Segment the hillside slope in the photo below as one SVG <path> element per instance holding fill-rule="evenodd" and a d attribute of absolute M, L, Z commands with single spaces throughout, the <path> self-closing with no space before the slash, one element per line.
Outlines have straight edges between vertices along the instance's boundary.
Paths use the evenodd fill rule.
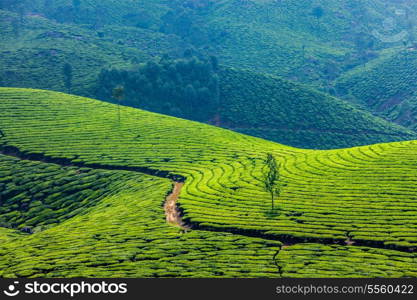
<path fill-rule="evenodd" d="M 142 62 L 158 60 L 165 54 L 175 57 L 182 56 L 185 49 L 191 48 L 219 56 L 222 63 L 285 76 L 295 80 L 310 82 L 326 78 L 326 82 L 335 78 L 342 71 L 332 72 L 335 58 L 340 62 L 345 60 L 347 52 L 351 52 L 355 35 L 367 26 L 359 21 L 349 33 L 349 24 L 356 6 L 351 7 L 340 1 L 318 1 L 314 5 L 293 1 L 278 3 L 270 1 L 219 1 L 198 13 L 198 19 L 204 20 L 217 34 L 226 30 L 225 41 L 206 41 L 211 46 L 194 44 L 178 33 L 161 31 L 164 14 L 174 9 L 176 4 L 159 1 L 130 1 L 121 3 L 109 0 L 98 3 L 81 1 L 80 12 L 76 14 L 72 1 L 62 0 L 49 3 L 42 1 L 32 1 L 26 5 L 25 11 L 20 16 L 18 9 L 0 10 L 0 29 L 4 41 L 0 45 L 0 86 L 36 88 L 67 92 L 90 97 L 97 97 L 95 92 L 98 74 L 102 68 L 130 68 Z M 344 105 L 337 99 L 271 77 L 230 70 L 223 73 L 221 84 L 224 106 L 219 115 L 214 115 L 205 121 L 244 133 L 297 147 L 320 149 L 348 147 L 377 143 L 414 139 L 416 134 L 401 127 L 397 127 Z M 389 114 L 388 118 L 413 129 L 414 101 L 411 97 Z M 385 16 L 380 1 L 371 1 L 364 5 L 372 20 L 379 21 Z M 67 62 L 73 67 L 72 87 L 67 89 L 62 68 Z M 326 7 L 326 11 L 319 23 L 310 11 L 317 6 Z M 145 27 L 134 22 L 145 10 L 148 14 L 150 25 Z M 334 48 L 336 39 L 343 39 L 342 50 Z M 363 94 L 372 95 L 373 86 L 367 88 Z M 257 41 L 259 35 L 265 40 L 262 48 Z M 252 20 L 252 24 L 241 24 L 246 19 Z M 248 80 L 255 80 L 258 85 L 248 84 Z M 304 51 L 308 53 L 303 58 L 299 54 Z M 295 25 L 294 19 L 303 20 Z M 170 114 L 166 110 L 157 112 Z M 307 47 L 300 51 L 302 45 Z"/>
<path fill-rule="evenodd" d="M 96 95 L 97 99 L 191 120 L 208 123 L 221 127 L 297 147 L 316 149 L 326 149 L 348 147 L 384 142 L 390 142 L 417 138 L 417 134 L 412 131 L 378 118 L 339 99 L 287 80 L 263 74 L 259 74 L 249 71 L 214 66 L 207 60 L 200 60 L 192 57 L 179 60 L 164 60 L 158 63 L 149 63 L 130 69 L 119 69 L 103 70 L 99 77 Z M 113 96 L 113 92 L 117 86 L 123 86 L 123 97 L 117 101 Z"/>
<path fill-rule="evenodd" d="M 101 69 L 115 67 L 119 68 L 126 67 L 151 60 L 156 56 L 161 56 L 165 53 L 176 55 L 183 53 L 185 45 L 175 36 L 169 36 L 134 27 L 105 26 L 97 30 L 91 27 L 73 24 L 60 24 L 36 14 L 29 14 L 22 17 L 15 13 L 0 9 L 0 30 L 2 34 L 2 42 L 0 46 L 0 85 L 4 86 L 49 89 L 59 91 L 67 91 L 64 81 L 63 68 L 66 63 L 72 65 L 73 75 L 71 93 L 92 96 L 94 92 L 96 80 Z"/>
<path fill-rule="evenodd" d="M 336 83 L 337 88 L 342 97 L 358 102 L 375 114 L 414 130 L 417 130 L 417 49 L 413 48 L 398 52 L 366 68 L 359 68 L 342 76 Z"/>
<path fill-rule="evenodd" d="M 10 155 L 37 161 L 21 168 L 47 168 L 50 163 L 65 164 L 55 171 L 66 175 L 65 166 L 96 170 L 91 175 L 115 176 L 102 191 L 111 191 L 88 207 L 74 203 L 80 210 L 75 216 L 51 212 L 51 204 L 61 201 L 59 196 L 49 197 L 50 203 L 31 203 L 31 195 L 36 189 L 25 192 L 24 183 L 31 179 L 5 174 L 0 177 L 7 183 L 1 188 L 11 195 L 10 207 L 16 211 L 15 216 L 8 215 L 9 227 L 48 225 L 28 236 L 6 236 L 6 243 L 0 246 L 2 271 L 1 276 L 139 276 L 241 276 L 252 277 L 273 275 L 286 277 L 307 276 L 353 276 L 386 277 L 417 276 L 417 262 L 415 252 L 417 244 L 416 218 L 417 196 L 415 188 L 417 143 L 413 141 L 326 151 L 303 150 L 281 145 L 210 126 L 129 108 L 122 107 L 120 124 L 115 105 L 94 100 L 47 91 L 0 88 L 1 126 L 0 150 L 6 155 L 1 164 L 7 171 Z M 138 170 L 146 170 L 159 177 L 176 174 L 186 179 L 179 200 L 184 219 L 193 229 L 185 234 L 165 224 L 161 206 L 170 181 L 142 174 Z M 270 212 L 270 197 L 262 187 L 261 179 L 266 153 L 273 153 L 282 165 L 281 172 L 286 186 L 276 203 L 278 210 Z M 18 214 L 21 200 L 46 214 L 62 215 L 52 224 L 42 224 L 41 218 L 28 224 L 30 214 Z M 199 255 L 213 249 L 212 262 L 202 274 L 198 272 Z M 50 179 L 57 182 L 43 187 L 48 194 L 47 187 L 61 187 L 67 181 L 55 175 Z M 226 272 L 227 262 L 233 257 L 236 267 L 240 260 L 243 267 Z M 149 246 L 135 246 L 143 239 L 142 230 L 153 243 Z M 171 255 L 182 262 L 166 268 Z M 185 242 L 179 246 L 168 241 L 172 239 Z M 47 255 L 47 263 L 34 265 Z M 81 177 L 86 184 L 94 177 Z M 332 262 L 334 268 L 329 272 L 328 262 Z M 70 200 L 73 192 L 66 188 Z M 154 221 L 151 227 L 147 215 Z M 256 271 L 257 264 L 264 267 Z M 189 243 L 191 248 L 182 248 Z M 220 254 L 216 249 L 225 249 Z M 191 260 L 197 264 L 186 264 Z"/>
<path fill-rule="evenodd" d="M 376 143 L 397 141 L 417 138 L 413 132 L 373 116 L 365 111 L 359 110 L 339 99 L 298 84 L 270 76 L 232 69 L 224 69 L 219 73 L 221 80 L 220 89 L 221 107 L 218 116 L 211 123 L 250 135 L 297 147 L 305 148 L 324 149 L 350 147 Z"/>
<path fill-rule="evenodd" d="M 374 58 L 381 49 L 401 44 L 402 40 L 395 43 L 383 43 L 371 33 L 381 30 L 384 20 L 391 19 L 395 22 L 395 33 L 406 31 L 410 33 L 406 38 L 411 41 L 413 29 L 412 23 L 416 7 L 413 1 L 397 1 L 369 0 L 364 1 L 322 0 L 283 0 L 279 1 L 267 0 L 226 0 L 218 1 L 210 0 L 162 1 L 131 0 L 123 1 L 106 0 L 102 1 L 80 1 L 78 5 L 70 0 L 48 1 L 42 0 L 18 0 L 22 8 L 21 15 L 40 15 L 52 21 L 76 27 L 80 25 L 99 32 L 104 28 L 121 27 L 128 32 L 135 29 L 145 30 L 147 34 L 155 37 L 162 36 L 168 40 L 173 36 L 183 44 L 203 52 L 216 55 L 227 65 L 286 77 L 291 79 L 309 83 L 326 90 L 329 82 L 351 68 Z M 126 36 L 119 38 L 127 44 L 134 42 L 137 38 Z M 18 6 L 7 6 L 3 8 L 18 12 Z M 397 15 L 396 11 L 405 11 L 406 15 Z M 392 34 L 392 32 L 380 32 L 380 34 Z"/>

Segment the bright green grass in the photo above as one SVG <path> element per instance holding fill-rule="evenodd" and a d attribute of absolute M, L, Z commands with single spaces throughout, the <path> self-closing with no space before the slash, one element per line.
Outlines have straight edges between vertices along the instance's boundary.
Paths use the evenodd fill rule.
<path fill-rule="evenodd" d="M 0 93 L 0 123 L 4 137 L 0 139 L 0 145 L 12 145 L 27 153 L 43 153 L 50 157 L 67 157 L 75 162 L 119 166 L 144 166 L 181 174 L 187 178 L 179 200 L 187 220 L 204 228 L 214 230 L 266 235 L 275 240 L 286 238 L 319 242 L 342 242 L 348 238 L 360 244 L 405 250 L 417 246 L 417 196 L 415 188 L 417 147 L 416 141 L 385 144 L 330 151 L 319 151 L 296 149 L 202 124 L 160 115 L 125 107 L 121 109 L 121 124 L 117 123 L 117 109 L 115 105 L 94 100 L 47 91 L 1 88 Z M 276 205 L 280 208 L 276 214 L 269 214 L 269 195 L 262 189 L 260 180 L 263 161 L 267 152 L 273 152 L 283 165 L 281 172 L 287 185 Z M 38 234 L 61 235 L 65 233 L 59 225 Z M 77 231 L 79 225 L 69 226 L 83 216 L 77 216 L 64 222 L 65 228 Z M 157 193 L 161 205 L 169 182 L 164 188 L 149 189 Z M 26 243 L 38 244 L 37 235 L 32 235 Z M 378 276 L 368 272 L 358 272 L 357 276 Z M 383 259 L 380 263 L 390 266 L 390 259 Z M 119 197 L 111 198 L 108 203 L 118 202 Z M 100 222 L 108 222 L 107 217 L 101 217 Z M 158 211 L 163 221 L 162 207 Z M 98 206 L 108 200 L 101 200 Z M 392 265 L 393 272 L 399 272 Z M 402 252 L 395 251 L 399 257 Z"/>

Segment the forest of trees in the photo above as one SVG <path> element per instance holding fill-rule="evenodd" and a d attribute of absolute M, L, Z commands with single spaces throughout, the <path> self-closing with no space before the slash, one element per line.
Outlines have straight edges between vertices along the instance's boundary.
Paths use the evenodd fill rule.
<path fill-rule="evenodd" d="M 195 120 L 202 121 L 206 121 L 214 115 L 219 105 L 219 78 L 217 73 L 218 65 L 217 59 L 213 57 L 202 59 L 191 56 L 181 59 L 174 60 L 164 57 L 158 62 L 151 61 L 143 65 L 138 66 L 131 70 L 103 69 L 99 75 L 96 96 L 101 99 L 112 102 L 116 101 L 112 98 L 112 93 L 115 87 L 120 86 L 124 88 L 125 95 L 121 102 L 122 105 L 136 107 L 152 111 Z"/>
<path fill-rule="evenodd" d="M 214 2 L 211 0 L 189 0 L 185 1 L 174 0 L 169 2 L 170 9 L 161 19 L 162 24 L 160 28 L 160 31 L 166 34 L 174 34 L 180 37 L 186 41 L 197 46 L 200 46 L 209 44 L 215 40 L 220 38 L 227 33 L 223 32 L 218 33 L 209 28 L 205 22 L 205 18 L 202 18 L 208 11 Z"/>

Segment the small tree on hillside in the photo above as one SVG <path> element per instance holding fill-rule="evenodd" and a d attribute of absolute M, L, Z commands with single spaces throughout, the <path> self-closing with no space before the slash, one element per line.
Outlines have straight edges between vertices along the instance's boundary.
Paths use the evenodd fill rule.
<path fill-rule="evenodd" d="M 280 173 L 280 165 L 272 154 L 268 153 L 265 162 L 265 171 L 263 181 L 265 190 L 270 193 L 271 199 L 271 209 L 274 210 L 274 203 L 275 197 L 279 197 L 281 195 L 282 187 L 284 186 L 280 181 L 281 176 Z"/>
<path fill-rule="evenodd" d="M 120 113 L 120 109 L 121 101 L 123 100 L 124 96 L 124 87 L 120 85 L 119 85 L 113 89 L 112 93 L 112 97 L 117 100 L 118 104 L 117 106 L 118 108 L 118 121 L 120 125 L 120 120 L 121 118 Z"/>
<path fill-rule="evenodd" d="M 68 93 L 71 93 L 72 84 L 73 72 L 72 65 L 68 63 L 66 63 L 63 68 L 64 83 Z"/>

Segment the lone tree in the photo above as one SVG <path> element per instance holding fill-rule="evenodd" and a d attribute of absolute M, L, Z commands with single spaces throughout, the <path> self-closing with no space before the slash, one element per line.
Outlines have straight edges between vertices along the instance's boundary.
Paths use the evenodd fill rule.
<path fill-rule="evenodd" d="M 71 93 L 72 83 L 73 74 L 72 65 L 68 63 L 66 63 L 63 68 L 64 83 L 68 93 Z"/>
<path fill-rule="evenodd" d="M 118 104 L 118 121 L 120 125 L 120 118 L 121 120 L 120 113 L 120 109 L 121 101 L 123 100 L 124 96 L 124 87 L 120 85 L 119 85 L 115 87 L 112 92 L 112 97 L 117 100 Z"/>
<path fill-rule="evenodd" d="M 279 197 L 281 195 L 282 187 L 284 186 L 280 181 L 280 164 L 276 160 L 274 156 L 270 153 L 268 153 L 265 163 L 266 164 L 265 168 L 264 179 L 263 177 L 264 183 L 264 187 L 266 191 L 270 193 L 271 199 L 271 209 L 274 210 L 274 203 L 275 197 Z"/>

